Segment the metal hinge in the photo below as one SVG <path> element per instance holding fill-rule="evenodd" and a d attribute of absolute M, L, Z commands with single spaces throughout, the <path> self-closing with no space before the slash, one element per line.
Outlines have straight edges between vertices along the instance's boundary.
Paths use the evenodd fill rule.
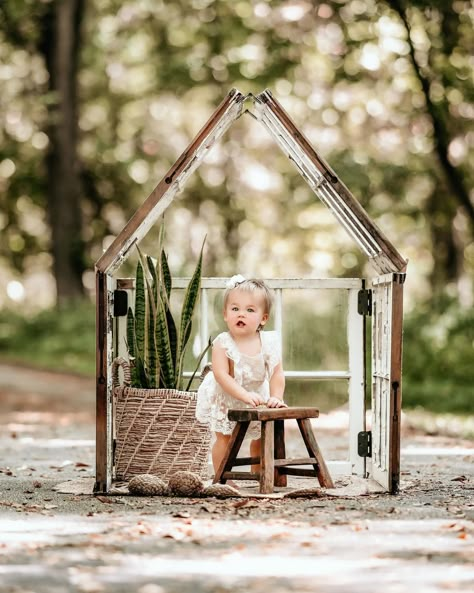
<path fill-rule="evenodd" d="M 128 293 L 124 290 L 115 290 L 113 294 L 114 295 L 113 302 L 113 316 L 116 317 L 123 316 L 127 315 L 128 307 Z"/>
<path fill-rule="evenodd" d="M 367 315 L 372 316 L 372 291 L 368 289 L 362 289 L 358 291 L 358 313 L 361 315 Z"/>
<path fill-rule="evenodd" d="M 358 455 L 361 457 L 372 457 L 372 435 L 371 431 L 362 431 L 358 433 Z"/>

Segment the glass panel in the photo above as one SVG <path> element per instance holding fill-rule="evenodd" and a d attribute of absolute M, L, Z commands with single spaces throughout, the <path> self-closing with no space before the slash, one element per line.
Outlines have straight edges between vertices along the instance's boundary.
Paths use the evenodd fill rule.
<path fill-rule="evenodd" d="M 340 407 L 348 402 L 348 382 L 345 380 L 332 381 L 328 380 L 301 380 L 290 378 L 286 379 L 285 399 L 286 403 L 291 406 L 309 406 L 319 408 L 321 413 L 327 413 L 336 408 Z"/>
<path fill-rule="evenodd" d="M 284 365 L 286 370 L 337 371 L 348 370 L 347 318 L 348 298 L 348 291 L 343 289 L 288 289 L 283 292 L 283 323 Z"/>
<path fill-rule="evenodd" d="M 285 289 L 283 293 L 283 360 L 285 370 L 301 371 L 348 370 L 347 319 L 348 291 L 341 289 Z M 346 380 L 303 380 L 287 378 L 285 399 L 289 405 L 308 406 L 318 407 L 323 414 L 348 402 L 348 385 Z M 208 309 L 208 335 L 213 339 L 227 328 L 223 319 L 223 289 L 207 289 Z M 198 303 L 184 366 L 186 372 L 194 371 L 198 357 L 205 345 L 201 344 L 201 335 L 200 303 Z M 176 324 L 179 325 L 179 317 L 185 290 L 173 289 L 171 305 Z M 266 326 L 267 330 L 274 330 L 275 310 Z M 193 384 L 194 390 L 198 384 L 196 380 Z"/>

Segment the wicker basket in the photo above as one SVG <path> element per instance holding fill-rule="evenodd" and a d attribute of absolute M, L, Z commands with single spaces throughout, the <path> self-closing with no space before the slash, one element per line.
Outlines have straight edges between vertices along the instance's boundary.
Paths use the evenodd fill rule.
<path fill-rule="evenodd" d="M 130 387 L 130 366 L 122 357 L 113 362 L 113 382 L 115 401 L 116 440 L 115 455 L 115 471 L 117 480 L 127 480 L 135 475 L 144 474 L 152 474 L 164 479 L 181 470 L 191 471 L 204 478 L 208 478 L 208 464 L 211 434 L 207 425 L 198 422 L 195 416 L 197 393 L 165 389 L 147 389 Z M 118 371 L 120 366 L 123 370 L 124 376 L 123 387 L 119 383 Z"/>

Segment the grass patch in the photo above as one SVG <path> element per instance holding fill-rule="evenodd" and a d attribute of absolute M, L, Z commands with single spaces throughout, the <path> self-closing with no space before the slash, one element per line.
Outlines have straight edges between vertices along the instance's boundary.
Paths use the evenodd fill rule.
<path fill-rule="evenodd" d="M 418 307 L 416 311 L 405 318 L 404 329 L 403 406 L 410 408 L 422 407 L 433 412 L 444 413 L 471 414 L 474 412 L 474 366 L 473 362 L 474 340 L 474 310 L 461 308 L 456 300 L 445 297 Z"/>
<path fill-rule="evenodd" d="M 84 302 L 61 310 L 53 309 L 44 311 L 31 317 L 24 317 L 18 311 L 6 310 L 0 312 L 0 356 L 4 361 L 17 362 L 31 367 L 64 372 L 72 372 L 92 376 L 95 372 L 95 305 Z"/>

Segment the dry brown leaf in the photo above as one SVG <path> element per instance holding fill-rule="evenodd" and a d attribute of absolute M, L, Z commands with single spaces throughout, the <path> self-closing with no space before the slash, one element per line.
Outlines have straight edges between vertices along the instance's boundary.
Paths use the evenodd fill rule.
<path fill-rule="evenodd" d="M 233 504 L 232 506 L 237 509 L 242 507 L 248 504 L 249 503 L 249 499 L 243 499 L 245 500 L 238 501 L 234 503 Z"/>
<path fill-rule="evenodd" d="M 111 498 L 104 496 L 96 496 L 95 499 L 98 500 L 103 503 L 109 504 L 113 504 L 114 502 Z"/>
<path fill-rule="evenodd" d="M 451 523 L 447 525 L 445 525 L 442 527 L 453 531 L 465 531 L 465 529 L 466 529 L 464 525 L 457 523 Z"/>

